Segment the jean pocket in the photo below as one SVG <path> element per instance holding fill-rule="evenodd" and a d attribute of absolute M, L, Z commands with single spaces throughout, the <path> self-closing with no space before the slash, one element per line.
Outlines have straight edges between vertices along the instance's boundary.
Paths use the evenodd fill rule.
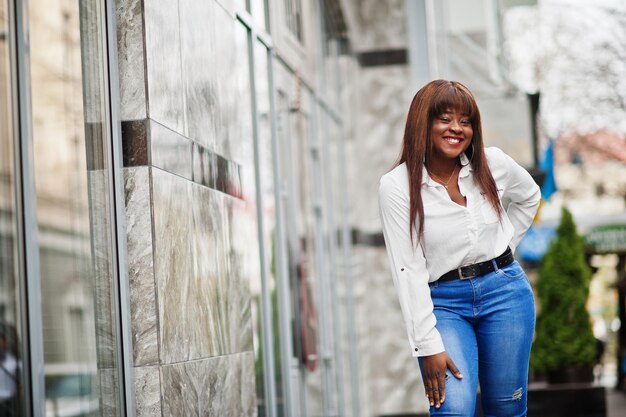
<path fill-rule="evenodd" d="M 513 261 L 512 263 L 497 270 L 497 272 L 502 275 L 509 279 L 518 279 L 526 276 L 524 271 L 517 261 Z"/>

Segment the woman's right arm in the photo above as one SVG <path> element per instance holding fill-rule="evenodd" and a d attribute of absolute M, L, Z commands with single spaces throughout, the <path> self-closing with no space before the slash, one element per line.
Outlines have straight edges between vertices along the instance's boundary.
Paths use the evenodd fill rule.
<path fill-rule="evenodd" d="M 390 262 L 394 284 L 397 292 L 413 355 L 422 358 L 422 371 L 426 393 L 431 406 L 439 407 L 445 399 L 445 377 L 447 369 L 450 368 L 455 377 L 462 378 L 461 374 L 445 351 L 440 335 L 435 327 L 436 321 L 433 311 L 433 304 L 430 296 L 429 279 L 425 258 L 421 245 L 412 243 L 409 230 L 409 210 L 408 197 L 397 184 L 383 176 L 379 188 L 379 198 L 380 214 L 387 251 Z M 414 240 L 418 240 L 417 233 L 414 229 Z"/>
<path fill-rule="evenodd" d="M 444 351 L 444 347 L 440 336 L 435 327 L 436 322 L 428 283 L 429 275 L 426 266 L 426 262 L 421 245 L 417 244 L 418 236 L 414 230 L 415 245 L 411 240 L 409 229 L 409 211 L 408 196 L 394 180 L 385 176 L 380 180 L 379 193 L 379 203 L 382 226 L 394 284 L 397 292 L 413 356 L 417 357 L 433 355 Z"/>

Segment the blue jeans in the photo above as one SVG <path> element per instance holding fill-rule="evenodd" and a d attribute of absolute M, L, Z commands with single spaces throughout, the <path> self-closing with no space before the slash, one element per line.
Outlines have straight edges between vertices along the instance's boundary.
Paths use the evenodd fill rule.
<path fill-rule="evenodd" d="M 431 284 L 431 295 L 437 320 L 436 327 L 441 335 L 447 352 L 462 374 L 464 379 L 457 380 L 448 369 L 446 374 L 445 401 L 439 409 L 430 407 L 431 416 L 476 416 L 476 396 L 479 380 L 484 417 L 514 417 L 526 415 L 529 360 L 535 322 L 535 308 L 531 287 L 524 272 L 515 260 L 511 265 L 479 277 Z"/>

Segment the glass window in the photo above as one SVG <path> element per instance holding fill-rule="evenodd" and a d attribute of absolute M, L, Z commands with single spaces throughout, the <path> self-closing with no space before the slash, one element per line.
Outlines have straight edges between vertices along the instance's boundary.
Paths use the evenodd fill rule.
<path fill-rule="evenodd" d="M 285 181 L 281 186 L 287 191 L 285 216 L 288 251 L 289 278 L 292 299 L 293 337 L 293 357 L 299 365 L 300 376 L 303 386 L 299 387 L 301 397 L 299 401 L 304 415 L 323 415 L 323 388 L 319 357 L 320 347 L 319 296 L 317 292 L 319 273 L 316 267 L 314 246 L 315 232 L 312 204 L 311 176 L 312 172 L 309 143 L 311 124 L 310 115 L 300 107 L 292 106 L 288 96 L 281 93 L 277 96 L 279 114 L 278 133 L 281 173 Z M 308 102 L 309 95 L 302 90 L 301 104 Z"/>
<path fill-rule="evenodd" d="M 277 273 L 277 252 L 275 190 L 273 167 L 274 167 L 272 151 L 271 124 L 268 69 L 268 52 L 265 46 L 257 41 L 254 47 L 257 115 L 258 125 L 259 157 L 259 171 L 262 188 L 261 192 L 263 205 L 262 210 L 264 231 L 262 237 L 265 249 L 267 272 L 267 283 L 270 293 L 273 353 L 276 396 L 275 400 L 278 416 L 285 416 L 283 392 L 280 343 L 280 329 L 278 298 Z M 261 328 L 261 296 L 259 283 L 253 283 L 253 303 L 255 339 L 255 357 L 257 373 L 257 394 L 259 409 L 259 416 L 265 415 L 263 359 L 262 355 L 266 348 L 262 343 L 261 332 L 267 330 Z"/>
<path fill-rule="evenodd" d="M 259 29 L 263 30 L 267 30 L 267 22 L 266 18 L 267 12 L 267 5 L 266 0 L 249 0 L 251 8 L 251 13 L 255 22 Z"/>
<path fill-rule="evenodd" d="M 302 0 L 284 0 L 284 15 L 285 23 L 290 32 L 295 36 L 298 41 L 303 42 L 302 17 Z"/>
<path fill-rule="evenodd" d="M 20 411 L 19 394 L 23 379 L 20 355 L 22 338 L 19 329 L 19 285 L 17 269 L 17 222 L 14 167 L 13 128 L 13 117 L 12 110 L 15 92 L 12 88 L 13 62 L 10 44 L 12 38 L 8 1 L 0 0 L 0 7 L 0 416 L 16 416 L 23 415 Z"/>
<path fill-rule="evenodd" d="M 91 0 L 76 2 L 57 0 L 30 0 L 28 12 L 31 62 L 32 126 L 37 213 L 40 253 L 46 415 L 120 415 L 117 374 L 118 355 L 116 338 L 113 260 L 114 253 L 111 235 L 110 163 L 106 150 L 110 140 L 107 128 L 107 85 L 103 39 L 103 1 Z"/>

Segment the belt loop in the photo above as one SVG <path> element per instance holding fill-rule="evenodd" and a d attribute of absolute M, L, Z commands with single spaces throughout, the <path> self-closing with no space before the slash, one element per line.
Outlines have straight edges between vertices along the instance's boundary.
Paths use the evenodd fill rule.
<path fill-rule="evenodd" d="M 497 258 L 495 258 L 491 260 L 491 262 L 494 268 L 494 271 L 498 271 L 499 269 L 496 259 Z"/>

